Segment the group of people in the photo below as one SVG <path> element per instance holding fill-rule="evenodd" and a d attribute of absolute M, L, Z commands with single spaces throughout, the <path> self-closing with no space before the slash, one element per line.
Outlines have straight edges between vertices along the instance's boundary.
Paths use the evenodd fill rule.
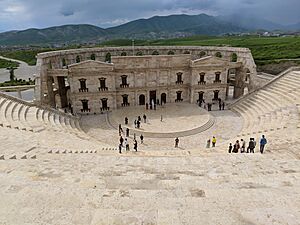
<path fill-rule="evenodd" d="M 231 153 L 238 153 L 240 150 L 240 153 L 252 153 L 256 152 L 254 151 L 256 146 L 256 142 L 254 138 L 250 138 L 247 149 L 246 148 L 246 141 L 242 139 L 239 141 L 238 139 L 232 147 L 232 143 L 229 144 L 229 147 L 228 152 Z M 266 143 L 267 145 L 267 140 L 263 134 L 260 140 L 260 153 L 263 154 Z"/>
<path fill-rule="evenodd" d="M 217 140 L 215 136 L 214 135 L 212 139 L 208 139 L 207 141 L 206 148 L 210 148 L 210 146 L 215 147 L 216 147 Z"/>
<path fill-rule="evenodd" d="M 130 148 L 129 143 L 127 138 L 124 139 L 122 136 L 120 136 L 119 151 L 120 154 L 122 154 L 122 150 L 124 147 L 126 151 L 130 151 Z M 133 144 L 133 148 L 137 153 L 138 148 L 138 144 L 136 139 L 134 137 Z M 143 137 L 142 135 L 140 136 L 141 142 L 142 144 L 143 142 Z"/>
<path fill-rule="evenodd" d="M 126 130 L 126 136 L 125 140 L 122 136 L 123 132 L 123 129 L 121 124 L 119 124 L 119 128 L 118 129 L 120 138 L 119 147 L 119 151 L 120 155 L 122 152 L 122 148 L 124 148 L 127 150 L 125 151 L 130 151 L 129 143 L 127 138 L 129 138 L 129 129 L 127 126 Z M 138 148 L 138 144 L 136 139 L 136 135 L 134 132 L 133 139 L 133 148 L 137 153 Z M 142 117 L 138 116 L 138 119 L 134 121 L 135 127 L 138 128 L 141 126 L 137 125 L 141 123 L 141 118 Z M 141 144 L 143 144 L 144 138 L 145 137 L 141 134 L 140 136 Z M 144 113 L 143 117 L 145 124 L 147 118 L 145 114 Z M 128 123 L 128 119 L 129 118 L 125 117 L 125 124 L 127 125 Z"/>
<path fill-rule="evenodd" d="M 141 126 L 142 119 L 141 116 L 138 116 L 137 119 L 134 120 L 134 127 L 139 129 Z M 147 117 L 144 113 L 143 118 L 144 123 L 148 122 L 147 121 Z M 129 120 L 126 116 L 124 120 L 125 121 L 125 125 L 128 125 L 129 121 Z M 119 128 L 121 125 L 120 123 Z"/>
<path fill-rule="evenodd" d="M 204 105 L 204 109 L 207 109 L 208 111 L 212 111 L 212 109 L 213 103 L 205 103 L 205 100 L 203 99 L 198 101 L 199 107 L 202 107 L 202 103 Z M 225 110 L 225 102 L 221 100 L 221 98 L 218 99 L 219 110 L 222 111 L 220 110 Z"/>

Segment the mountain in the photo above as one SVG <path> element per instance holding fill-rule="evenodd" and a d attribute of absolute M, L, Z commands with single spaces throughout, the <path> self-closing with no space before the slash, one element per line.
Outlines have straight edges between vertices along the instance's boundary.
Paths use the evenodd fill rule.
<path fill-rule="evenodd" d="M 25 45 L 44 45 L 82 43 L 98 43 L 105 40 L 120 39 L 153 39 L 170 38 L 185 37 L 195 35 L 221 35 L 227 33 L 236 33 L 247 32 L 250 30 L 265 29 L 269 30 L 282 28 L 282 26 L 268 21 L 254 18 L 247 16 L 240 16 L 236 15 L 219 17 L 210 16 L 205 14 L 193 15 L 183 15 L 157 16 L 147 19 L 138 19 L 122 25 L 105 29 L 96 26 L 84 24 L 78 25 L 66 25 L 53 27 L 42 29 L 29 29 L 21 31 L 12 31 L 0 33 L 0 46 Z"/>
<path fill-rule="evenodd" d="M 249 30 L 269 30 L 269 31 L 273 30 L 284 29 L 284 26 L 264 19 L 263 18 L 259 18 L 252 16 L 240 14 L 231 14 L 233 15 L 221 16 L 217 17 L 219 20 L 224 21 L 235 24 L 237 26 L 239 26 Z"/>
<path fill-rule="evenodd" d="M 157 37 L 169 37 L 179 35 L 187 36 L 194 35 L 218 35 L 226 33 L 234 33 L 246 31 L 243 28 L 236 26 L 231 23 L 225 22 L 220 20 L 215 17 L 204 14 L 196 15 L 187 15 L 183 14 L 181 15 L 157 16 L 147 19 L 141 19 L 137 20 L 118 26 L 106 29 L 111 35 L 117 37 L 135 38 L 148 37 L 146 38 Z"/>
<path fill-rule="evenodd" d="M 286 31 L 287 30 L 300 31 L 300 22 L 298 23 L 285 26 Z"/>
<path fill-rule="evenodd" d="M 21 31 L 12 31 L 0 33 L 0 45 L 31 45 L 48 44 L 77 43 L 83 40 L 85 41 L 100 40 L 107 35 L 107 30 L 91 25 L 81 24 L 83 25 L 66 25 L 53 27 L 42 29 L 29 29 Z"/>

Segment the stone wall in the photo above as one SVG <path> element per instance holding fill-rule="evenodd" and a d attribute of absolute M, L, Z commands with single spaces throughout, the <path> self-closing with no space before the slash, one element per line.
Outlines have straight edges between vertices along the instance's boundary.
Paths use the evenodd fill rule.
<path fill-rule="evenodd" d="M 258 84 L 256 72 L 256 66 L 249 49 L 241 48 L 215 47 L 196 47 L 192 46 L 170 47 L 154 47 L 135 47 L 134 52 L 131 47 L 106 48 L 99 48 L 68 50 L 42 53 L 37 56 L 37 63 L 39 70 L 36 98 L 42 104 L 54 106 L 56 105 L 55 97 L 52 88 L 51 77 L 61 75 L 64 68 L 68 68 L 68 79 L 72 84 L 70 101 L 78 101 L 78 97 L 76 91 L 79 87 L 78 79 L 83 78 L 87 78 L 87 85 L 90 91 L 85 97 L 81 92 L 82 97 L 92 99 L 96 98 L 99 85 L 99 77 L 106 78 L 106 82 L 116 88 L 111 90 L 112 92 L 103 96 L 111 99 L 110 104 L 113 108 L 120 107 L 120 100 L 123 90 L 117 90 L 120 86 L 121 80 L 121 76 L 126 73 L 129 85 L 132 89 L 128 90 L 129 101 L 134 105 L 138 104 L 139 95 L 143 93 L 148 101 L 149 97 L 149 89 L 156 87 L 157 96 L 163 92 L 167 92 L 167 100 L 171 102 L 176 98 L 176 91 L 181 91 L 185 101 L 196 103 L 198 93 L 201 89 L 207 98 L 211 98 L 214 90 L 220 90 L 220 95 L 222 99 L 226 97 L 227 79 L 228 71 L 231 67 L 230 63 L 232 54 L 237 54 L 237 63 L 234 63 L 235 67 L 250 71 L 250 81 L 248 85 L 249 90 L 255 89 Z M 113 73 L 97 69 L 83 70 L 77 70 L 77 74 L 72 72 L 72 66 L 77 65 L 91 59 L 92 54 L 96 61 L 100 61 L 104 62 L 108 53 L 111 55 Z M 208 56 L 215 56 L 217 53 L 222 56 L 221 61 L 217 62 L 221 65 L 215 64 L 202 65 L 198 68 L 191 68 L 191 62 L 201 58 L 202 59 Z M 186 86 L 179 87 L 175 85 L 177 77 L 175 73 L 182 72 L 182 77 Z M 206 71 L 206 85 L 199 87 L 198 82 L 200 72 Z M 221 72 L 221 84 L 213 84 L 214 75 L 217 70 Z M 133 52 L 144 55 L 142 56 L 132 56 Z M 100 104 L 99 99 L 93 105 Z M 78 102 L 73 104 L 80 108 Z M 96 95 L 94 97 L 90 96 L 92 92 Z M 242 91 L 237 94 L 242 96 Z M 126 53 L 126 57 L 120 56 Z M 95 100 L 89 100 L 89 104 Z M 120 95 L 115 94 L 116 90 Z M 154 53 L 160 55 L 150 55 Z"/>

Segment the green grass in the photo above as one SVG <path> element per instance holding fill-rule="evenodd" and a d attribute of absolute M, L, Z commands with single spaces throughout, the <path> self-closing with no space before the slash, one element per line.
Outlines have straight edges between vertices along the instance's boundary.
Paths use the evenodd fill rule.
<path fill-rule="evenodd" d="M 197 36 L 192 37 L 176 39 L 163 40 L 145 41 L 135 41 L 135 45 L 166 46 L 221 46 L 244 47 L 250 49 L 255 60 L 266 60 L 289 59 L 293 59 L 300 58 L 300 37 L 259 37 L 255 36 L 245 37 L 215 37 Z M 116 40 L 103 43 L 103 45 L 108 46 L 122 46 L 131 45 L 131 40 Z"/>
<path fill-rule="evenodd" d="M 19 63 L 18 62 L 2 59 L 0 59 L 0 69 L 2 68 L 17 67 L 19 66 Z"/>
<path fill-rule="evenodd" d="M 56 49 L 39 49 L 35 50 L 24 50 L 12 51 L 0 52 L 0 55 L 10 58 L 15 59 L 26 62 L 27 63 L 30 65 L 35 65 L 36 63 L 36 56 L 38 53 L 55 50 Z"/>
<path fill-rule="evenodd" d="M 200 36 L 193 36 L 193 37 L 173 39 L 163 40 L 135 40 L 135 45 L 138 46 L 221 46 L 244 47 L 250 49 L 255 60 L 258 65 L 272 64 L 272 63 L 280 61 L 280 59 L 295 59 L 300 58 L 300 37 L 259 37 L 255 36 L 239 37 L 222 37 Z M 15 51 L 5 52 L 0 52 L 1 55 L 27 62 L 30 65 L 35 65 L 36 61 L 35 57 L 38 53 L 53 50 L 59 50 L 57 49 L 42 49 L 38 50 Z M 102 43 L 101 46 L 132 46 L 132 40 L 125 40 L 113 40 Z M 70 48 L 75 48 L 75 46 L 70 46 Z"/>

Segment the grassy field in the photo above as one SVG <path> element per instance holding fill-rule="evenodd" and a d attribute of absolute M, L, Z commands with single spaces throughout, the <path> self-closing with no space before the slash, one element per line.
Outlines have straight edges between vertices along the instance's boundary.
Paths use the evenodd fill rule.
<path fill-rule="evenodd" d="M 19 63 L 13 61 L 2 59 L 0 59 L 0 69 L 4 68 L 13 67 L 18 67 L 19 65 Z"/>
<path fill-rule="evenodd" d="M 281 64 L 286 66 L 291 65 L 299 65 L 300 53 L 300 37 L 259 37 L 255 36 L 239 37 L 220 37 L 198 36 L 194 36 L 194 37 L 164 40 L 135 40 L 135 45 L 138 46 L 188 46 L 221 46 L 244 47 L 248 48 L 251 50 L 256 63 L 259 69 L 262 68 L 267 69 L 268 65 L 272 65 L 276 64 L 276 70 L 272 73 L 278 73 L 281 66 Z M 22 51 L 4 52 L 0 52 L 0 55 L 21 60 L 26 62 L 31 65 L 35 65 L 36 61 L 35 57 L 37 53 L 46 51 L 55 50 L 53 49 L 43 49 L 41 50 Z M 101 44 L 101 46 L 130 46 L 133 42 L 130 40 L 113 40 Z M 281 59 L 294 59 L 288 62 Z"/>
<path fill-rule="evenodd" d="M 26 50 L 14 51 L 10 51 L 0 52 L 0 55 L 3 56 L 10 58 L 11 58 L 26 62 L 27 63 L 30 65 L 35 65 L 36 63 L 36 58 L 35 58 L 37 54 L 41 52 L 49 51 L 52 49 L 42 49 L 38 50 Z"/>
<path fill-rule="evenodd" d="M 169 46 L 167 45 L 176 46 L 221 46 L 244 47 L 249 48 L 252 52 L 254 59 L 258 61 L 284 59 L 291 59 L 300 58 L 300 37 L 259 37 L 255 36 L 251 37 L 213 37 L 193 36 L 195 37 L 185 38 L 164 40 L 144 41 L 135 41 L 135 45 Z M 108 46 L 122 46 L 131 45 L 131 40 L 116 40 L 114 41 L 105 42 L 103 45 Z"/>

